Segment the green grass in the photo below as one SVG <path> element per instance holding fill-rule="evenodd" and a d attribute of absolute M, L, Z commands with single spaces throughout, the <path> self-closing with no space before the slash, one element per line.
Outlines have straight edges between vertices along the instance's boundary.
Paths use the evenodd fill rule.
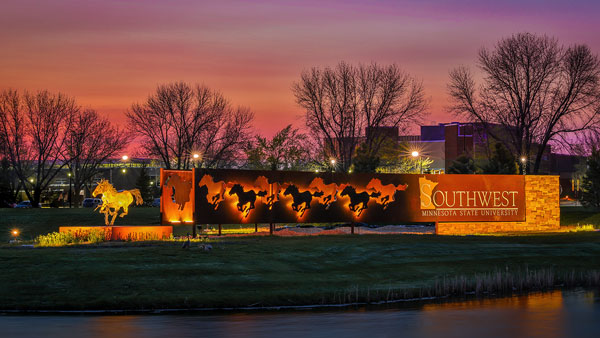
<path fill-rule="evenodd" d="M 58 231 L 60 226 L 100 226 L 104 224 L 104 216 L 90 208 L 68 209 L 69 208 L 52 209 L 0 209 L 0 242 L 7 242 L 10 238 L 10 229 L 17 228 L 21 233 L 21 239 L 28 241 L 40 235 Z M 561 212 L 561 225 L 591 224 L 600 229 L 600 212 L 582 207 L 562 207 Z M 130 208 L 130 214 L 122 218 L 118 217 L 115 225 L 160 225 L 160 215 L 159 208 Z M 223 225 L 223 229 L 253 228 L 253 224 L 243 226 L 237 225 Z M 261 225 L 261 231 L 268 230 L 268 225 Z"/>
<path fill-rule="evenodd" d="M 10 231 L 14 228 L 19 229 L 21 239 L 26 240 L 31 240 L 40 235 L 58 231 L 60 226 L 100 226 L 104 225 L 104 215 L 93 211 L 93 208 L 79 208 L 75 209 L 61 208 L 25 209 L 6 209 L 0 208 L 0 242 L 7 242 L 10 237 Z M 129 214 L 123 218 L 117 217 L 115 225 L 160 225 L 160 213 L 159 208 L 141 207 L 129 209 Z"/>
<path fill-rule="evenodd" d="M 593 225 L 596 229 L 600 228 L 600 211 L 583 207 L 562 207 L 561 210 L 561 225 L 584 225 L 589 224 Z"/>
<path fill-rule="evenodd" d="M 190 250 L 181 249 L 181 242 L 110 243 L 56 248 L 21 249 L 18 245 L 0 245 L 0 309 L 134 309 L 289 305 L 331 303 L 390 299 L 426 295 L 432 290 L 442 290 L 444 295 L 465 280 L 481 280 L 492 285 L 496 281 L 506 286 L 519 284 L 523 278 L 533 283 L 517 290 L 537 289 L 558 284 L 571 285 L 590 285 L 590 280 L 598 281 L 600 266 L 600 232 L 578 232 L 573 233 L 539 234 L 520 236 L 471 236 L 397 235 L 325 236 L 296 238 L 262 237 L 224 238 L 212 240 L 213 250 L 205 253 L 194 241 Z M 56 230 L 62 225 L 103 225 L 103 217 L 89 209 L 56 209 L 26 210 L 0 209 L 0 227 L 3 243 L 8 241 L 10 228 L 20 228 L 24 241 Z M 562 225 L 600 224 L 600 214 L 580 208 L 562 208 Z M 117 225 L 159 224 L 158 208 L 133 208 L 130 215 L 117 221 Z M 450 293 L 457 294 L 471 289 L 468 285 Z M 494 287 L 482 288 L 494 294 Z M 527 277 L 530 271 L 541 272 Z"/>
<path fill-rule="evenodd" d="M 266 237 L 225 238 L 211 242 L 214 250 L 206 252 L 198 248 L 196 241 L 189 250 L 181 249 L 181 242 L 139 243 L 110 243 L 110 247 L 92 245 L 76 247 L 23 249 L 3 246 L 0 250 L 0 306 L 4 309 L 137 309 L 285 305 L 335 303 L 349 300 L 386 299 L 391 291 L 395 298 L 420 294 L 415 290 L 432 287 L 445 279 L 478 274 L 543 270 L 558 276 L 600 270 L 600 232 L 581 232 L 555 234 L 502 237 L 494 236 L 466 236 L 400 235 L 330 236 L 294 238 Z"/>

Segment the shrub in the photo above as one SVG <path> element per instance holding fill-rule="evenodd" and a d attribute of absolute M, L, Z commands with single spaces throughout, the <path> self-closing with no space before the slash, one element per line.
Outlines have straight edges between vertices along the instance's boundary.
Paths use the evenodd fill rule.
<path fill-rule="evenodd" d="M 93 229 L 88 231 L 68 232 L 55 232 L 38 236 L 35 240 L 39 246 L 45 247 L 58 246 L 62 246 L 74 244 L 87 243 L 99 243 L 107 240 L 107 230 L 103 229 Z"/>

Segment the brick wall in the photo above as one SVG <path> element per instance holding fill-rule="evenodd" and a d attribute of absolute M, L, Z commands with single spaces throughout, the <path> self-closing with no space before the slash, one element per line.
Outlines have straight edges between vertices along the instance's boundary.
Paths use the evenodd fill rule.
<path fill-rule="evenodd" d="M 534 231 L 542 231 L 559 229 L 560 225 L 559 190 L 559 176 L 547 176 L 527 175 L 525 178 L 526 212 L 526 220 L 523 222 L 438 222 L 436 225 L 436 234 L 449 235 L 460 235 L 505 232 Z"/>

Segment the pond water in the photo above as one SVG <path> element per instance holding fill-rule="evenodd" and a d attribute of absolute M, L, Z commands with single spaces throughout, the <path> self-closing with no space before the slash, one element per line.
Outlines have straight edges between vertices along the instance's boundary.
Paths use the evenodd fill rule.
<path fill-rule="evenodd" d="M 414 305 L 406 304 L 383 308 L 373 307 L 339 311 L 290 311 L 210 314 L 204 313 L 165 315 L 104 315 L 100 316 L 80 315 L 34 315 L 0 315 L 0 336 L 17 337 L 188 337 L 196 336 L 211 337 L 370 337 L 495 337 L 600 337 L 600 292 L 585 290 L 571 291 L 557 291 L 516 297 Z"/>

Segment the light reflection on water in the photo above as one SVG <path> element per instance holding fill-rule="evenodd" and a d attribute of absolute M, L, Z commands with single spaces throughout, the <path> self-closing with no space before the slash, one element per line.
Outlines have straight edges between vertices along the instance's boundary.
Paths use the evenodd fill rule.
<path fill-rule="evenodd" d="M 374 308 L 343 311 L 295 311 L 217 314 L 143 315 L 104 316 L 0 316 L 0 336 L 15 337 L 163 337 L 167 336 L 182 337 L 194 336 L 215 337 L 370 337 L 486 337 L 600 337 L 600 293 L 591 291 L 555 291 L 526 296 L 430 304 L 408 308 Z"/>

